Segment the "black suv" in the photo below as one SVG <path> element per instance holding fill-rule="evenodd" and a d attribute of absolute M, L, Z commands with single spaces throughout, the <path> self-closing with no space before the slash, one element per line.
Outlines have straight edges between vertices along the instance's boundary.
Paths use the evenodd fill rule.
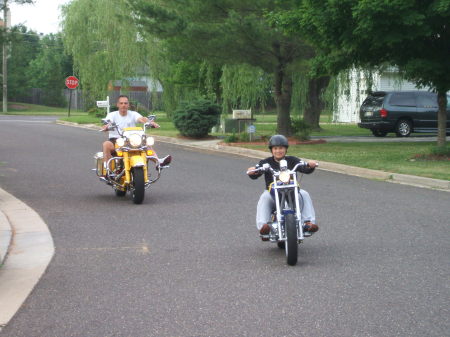
<path fill-rule="evenodd" d="M 364 101 L 360 109 L 360 120 L 359 127 L 370 129 L 375 137 L 385 137 L 389 132 L 395 132 L 397 136 L 402 137 L 408 136 L 413 132 L 437 132 L 437 113 L 438 109 L 437 94 L 424 91 L 378 91 L 370 94 Z M 447 95 L 447 115 L 446 128 L 447 134 L 450 133 L 450 96 Z"/>

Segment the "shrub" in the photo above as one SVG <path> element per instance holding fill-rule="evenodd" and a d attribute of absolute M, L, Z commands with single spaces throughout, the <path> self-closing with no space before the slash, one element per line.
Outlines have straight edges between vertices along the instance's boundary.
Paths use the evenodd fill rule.
<path fill-rule="evenodd" d="M 201 138 L 207 136 L 213 126 L 218 125 L 221 110 L 220 106 L 208 100 L 202 98 L 189 103 L 182 103 L 180 107 L 173 113 L 173 120 L 175 127 L 179 130 L 182 135 L 190 137 Z"/>
<path fill-rule="evenodd" d="M 291 126 L 292 131 L 294 136 L 295 137 L 300 140 L 309 140 L 310 138 L 311 130 L 311 126 L 302 119 L 292 119 Z"/>

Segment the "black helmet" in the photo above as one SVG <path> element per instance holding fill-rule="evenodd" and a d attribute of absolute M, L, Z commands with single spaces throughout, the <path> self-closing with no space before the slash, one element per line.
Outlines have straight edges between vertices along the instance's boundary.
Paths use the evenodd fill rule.
<path fill-rule="evenodd" d="M 269 140 L 268 146 L 271 151 L 272 149 L 272 147 L 275 146 L 282 146 L 286 147 L 286 150 L 289 147 L 288 140 L 285 136 L 281 135 L 273 135 Z"/>

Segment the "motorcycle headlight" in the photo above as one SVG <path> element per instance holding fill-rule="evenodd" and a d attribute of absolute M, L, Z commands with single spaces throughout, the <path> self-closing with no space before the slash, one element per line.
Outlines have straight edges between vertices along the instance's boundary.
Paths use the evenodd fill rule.
<path fill-rule="evenodd" d="M 146 142 L 147 146 L 153 146 L 154 144 L 154 138 L 152 137 L 147 137 Z"/>
<path fill-rule="evenodd" d="M 133 134 L 129 136 L 129 142 L 132 147 L 139 147 L 141 144 L 142 143 L 142 139 L 140 135 L 136 134 Z"/>
<path fill-rule="evenodd" d="M 282 171 L 279 176 L 280 181 L 281 181 L 286 184 L 290 182 L 290 175 L 288 171 Z"/>
<path fill-rule="evenodd" d="M 117 146 L 122 147 L 125 145 L 125 139 L 123 138 L 120 138 L 116 139 L 116 142 Z"/>

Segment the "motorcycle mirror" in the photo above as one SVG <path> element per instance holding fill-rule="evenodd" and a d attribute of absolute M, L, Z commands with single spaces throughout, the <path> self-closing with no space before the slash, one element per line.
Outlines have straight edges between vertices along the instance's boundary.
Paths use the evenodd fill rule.
<path fill-rule="evenodd" d="M 149 115 L 147 118 L 150 120 L 148 121 L 152 121 L 156 120 L 156 115 Z"/>
<path fill-rule="evenodd" d="M 105 118 L 101 119 L 101 120 L 104 126 L 105 125 L 107 124 L 110 123 L 110 120 L 109 120 Z"/>
<path fill-rule="evenodd" d="M 283 159 L 284 160 L 280 160 L 280 168 L 282 169 L 286 169 L 287 167 L 287 161 Z"/>

